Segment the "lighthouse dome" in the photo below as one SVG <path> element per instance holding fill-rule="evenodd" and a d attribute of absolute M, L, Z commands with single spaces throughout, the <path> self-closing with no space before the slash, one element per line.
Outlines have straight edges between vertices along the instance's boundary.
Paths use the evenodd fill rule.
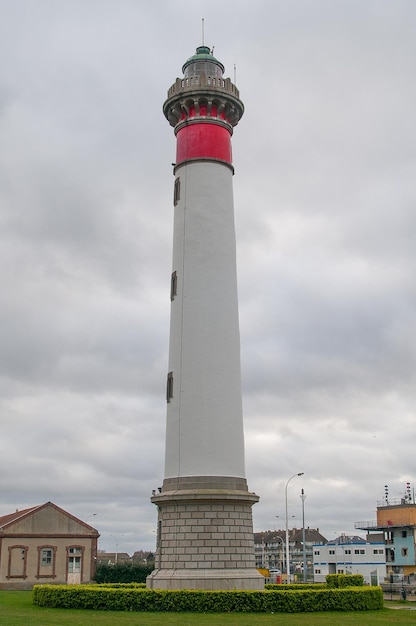
<path fill-rule="evenodd" d="M 182 68 L 185 77 L 198 76 L 202 74 L 213 77 L 222 77 L 225 68 L 221 62 L 213 56 L 208 46 L 200 46 L 196 49 L 196 53 L 185 62 Z"/>

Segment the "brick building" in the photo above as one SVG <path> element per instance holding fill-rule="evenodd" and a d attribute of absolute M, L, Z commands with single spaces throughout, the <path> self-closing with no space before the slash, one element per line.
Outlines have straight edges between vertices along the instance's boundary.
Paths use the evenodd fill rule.
<path fill-rule="evenodd" d="M 0 589 L 30 589 L 37 583 L 73 584 L 90 582 L 94 577 L 99 531 L 50 502 L 47 503 L 11 513 L 0 517 Z"/>

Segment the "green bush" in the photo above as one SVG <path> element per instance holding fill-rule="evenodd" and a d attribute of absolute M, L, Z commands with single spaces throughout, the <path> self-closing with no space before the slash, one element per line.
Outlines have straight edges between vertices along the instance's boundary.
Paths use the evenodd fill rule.
<path fill-rule="evenodd" d="M 107 564 L 109 563 L 99 563 L 96 568 L 95 581 L 98 583 L 128 583 L 132 582 L 141 583 L 146 583 L 146 577 L 153 571 L 153 567 L 141 564 L 127 563 Z"/>
<path fill-rule="evenodd" d="M 124 587 L 112 588 L 107 586 L 89 585 L 68 586 L 36 585 L 34 589 L 33 601 L 37 606 L 120 611 L 191 612 L 283 612 L 288 613 L 322 611 L 359 611 L 380 609 L 383 605 L 383 595 L 380 587 L 359 587 L 323 589 L 244 591 L 157 590 Z"/>
<path fill-rule="evenodd" d="M 99 584 L 99 588 L 136 588 L 134 589 L 146 588 L 146 583 L 138 583 L 132 582 L 130 583 L 99 583 Z M 98 584 L 98 583 L 90 583 L 89 586 L 97 586 Z"/>
<path fill-rule="evenodd" d="M 364 577 L 360 574 L 354 574 L 356 575 L 348 574 L 330 574 L 326 576 L 326 582 L 329 588 L 335 588 L 356 587 L 364 585 Z"/>
<path fill-rule="evenodd" d="M 282 583 L 278 584 L 272 583 L 266 583 L 264 587 L 269 590 L 291 590 L 322 589 L 327 589 L 329 586 L 325 583 L 300 583 L 288 584 Z"/>

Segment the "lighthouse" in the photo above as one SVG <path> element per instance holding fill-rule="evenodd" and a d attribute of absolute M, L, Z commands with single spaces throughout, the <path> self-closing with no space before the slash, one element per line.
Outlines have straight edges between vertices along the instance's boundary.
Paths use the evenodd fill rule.
<path fill-rule="evenodd" d="M 231 136 L 245 110 L 238 90 L 229 78 L 223 78 L 224 65 L 203 45 L 182 65 L 183 78 L 177 78 L 168 91 L 163 111 L 176 136 L 176 161 L 174 165 L 173 205 L 174 223 L 172 271 L 170 282 L 171 307 L 169 361 L 166 385 L 167 414 L 164 485 L 150 499 L 158 508 L 157 543 L 155 569 L 147 580 L 147 587 L 163 589 L 262 589 L 265 579 L 255 570 L 252 506 L 260 498 L 248 490 L 245 472 L 235 238 Z"/>

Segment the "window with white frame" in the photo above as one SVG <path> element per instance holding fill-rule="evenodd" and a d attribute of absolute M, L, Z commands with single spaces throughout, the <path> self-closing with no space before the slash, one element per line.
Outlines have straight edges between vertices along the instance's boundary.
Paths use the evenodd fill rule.
<path fill-rule="evenodd" d="M 45 548 L 41 550 L 41 558 L 40 562 L 41 566 L 51 566 L 53 563 L 53 550 L 49 548 Z"/>
<path fill-rule="evenodd" d="M 81 571 L 81 556 L 69 556 L 68 559 L 68 573 L 72 574 L 75 573 L 80 573 Z"/>
<path fill-rule="evenodd" d="M 76 574 L 81 572 L 83 548 L 79 546 L 73 546 L 68 548 L 68 574 Z"/>

